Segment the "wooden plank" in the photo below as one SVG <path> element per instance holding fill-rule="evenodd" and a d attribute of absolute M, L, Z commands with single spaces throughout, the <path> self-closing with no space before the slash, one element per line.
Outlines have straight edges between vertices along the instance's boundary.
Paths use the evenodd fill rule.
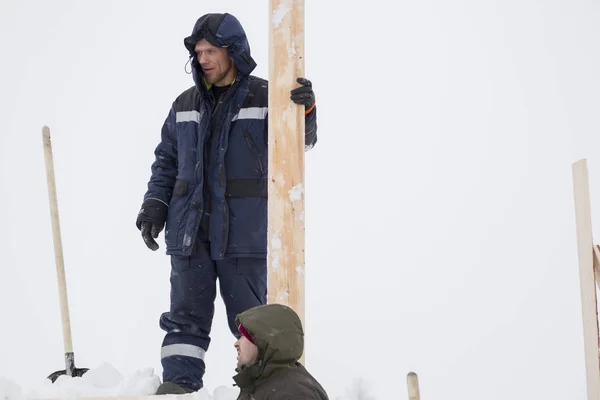
<path fill-rule="evenodd" d="M 269 181 L 268 194 L 268 302 L 287 305 L 297 312 L 304 326 L 304 277 L 305 261 L 304 254 L 305 237 L 304 214 L 304 161 L 305 149 L 304 126 L 304 107 L 294 104 L 290 99 L 290 91 L 298 85 L 295 78 L 304 76 L 304 0 L 270 0 L 269 37 L 269 110 L 268 125 L 269 129 L 268 160 Z"/>
<path fill-rule="evenodd" d="M 600 352 L 596 288 L 596 279 L 594 269 L 594 252 L 589 185 L 587 161 L 583 159 L 573 164 L 573 176 L 577 238 L 583 323 L 584 349 L 586 372 L 587 400 L 600 400 L 600 367 L 599 356 Z"/>

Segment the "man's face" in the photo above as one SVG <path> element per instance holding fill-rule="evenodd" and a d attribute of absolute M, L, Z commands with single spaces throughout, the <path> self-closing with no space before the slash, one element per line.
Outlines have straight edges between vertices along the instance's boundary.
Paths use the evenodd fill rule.
<path fill-rule="evenodd" d="M 196 57 L 203 71 L 203 73 L 207 82 L 216 86 L 223 86 L 231 84 L 235 76 L 235 70 L 233 61 L 229 55 L 226 48 L 220 48 L 212 45 L 205 38 L 195 44 Z"/>
<path fill-rule="evenodd" d="M 254 364 L 258 359 L 258 348 L 243 335 L 234 344 L 238 354 L 237 361 L 237 367 L 240 368 L 243 366 L 248 366 Z"/>

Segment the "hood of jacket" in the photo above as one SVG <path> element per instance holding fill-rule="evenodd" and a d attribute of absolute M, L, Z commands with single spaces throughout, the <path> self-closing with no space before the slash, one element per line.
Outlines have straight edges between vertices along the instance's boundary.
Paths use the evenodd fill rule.
<path fill-rule="evenodd" d="M 202 70 L 198 62 L 194 48 L 196 43 L 204 38 L 215 47 L 227 48 L 229 55 L 233 60 L 239 73 L 245 77 L 249 76 L 256 67 L 256 63 L 251 56 L 250 48 L 245 31 L 237 18 L 230 14 L 226 13 L 210 13 L 202 16 L 197 20 L 193 28 L 191 35 L 184 39 L 184 44 L 189 53 L 191 61 L 193 77 L 197 87 L 203 80 L 203 75 Z"/>
<path fill-rule="evenodd" d="M 303 354 L 304 346 L 304 334 L 300 317 L 289 307 L 278 304 L 267 304 L 250 309 L 236 316 L 236 324 L 244 327 L 252 337 L 259 351 L 259 359 L 256 363 L 241 370 L 234 378 L 237 384 L 242 388 L 258 385 L 269 378 L 278 371 L 296 367 L 296 363 Z"/>

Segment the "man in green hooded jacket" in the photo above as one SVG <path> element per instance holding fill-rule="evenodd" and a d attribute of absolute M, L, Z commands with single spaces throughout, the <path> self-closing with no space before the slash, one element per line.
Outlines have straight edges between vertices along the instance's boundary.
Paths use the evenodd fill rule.
<path fill-rule="evenodd" d="M 235 344 L 238 354 L 237 374 L 233 378 L 240 390 L 239 400 L 329 400 L 326 392 L 316 379 L 311 375 L 299 361 L 304 349 L 304 336 L 302 324 L 297 314 L 289 307 L 278 304 L 268 304 L 254 307 L 238 315 L 235 321 L 241 336 Z"/>

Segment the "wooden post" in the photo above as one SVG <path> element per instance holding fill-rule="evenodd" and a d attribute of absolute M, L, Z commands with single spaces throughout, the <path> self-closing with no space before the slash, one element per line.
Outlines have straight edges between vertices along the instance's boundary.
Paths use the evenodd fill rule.
<path fill-rule="evenodd" d="M 600 400 L 600 364 L 599 357 L 600 353 L 598 319 L 596 288 L 596 277 L 595 269 L 598 265 L 595 255 L 597 249 L 593 244 L 590 197 L 588 173 L 586 160 L 584 159 L 573 164 L 573 176 L 578 253 L 583 324 L 584 350 L 586 370 L 587 400 Z"/>
<path fill-rule="evenodd" d="M 417 373 L 413 372 L 410 372 L 407 376 L 407 384 L 408 388 L 409 400 L 420 400 L 420 392 Z"/>
<path fill-rule="evenodd" d="M 269 32 L 268 149 L 268 169 L 269 173 L 268 192 L 268 302 L 287 305 L 297 312 L 304 326 L 304 272 L 305 264 L 304 251 L 305 239 L 304 216 L 304 159 L 305 149 L 304 126 L 304 107 L 293 103 L 290 98 L 290 91 L 297 86 L 296 78 L 304 76 L 304 0 L 270 0 Z"/>

